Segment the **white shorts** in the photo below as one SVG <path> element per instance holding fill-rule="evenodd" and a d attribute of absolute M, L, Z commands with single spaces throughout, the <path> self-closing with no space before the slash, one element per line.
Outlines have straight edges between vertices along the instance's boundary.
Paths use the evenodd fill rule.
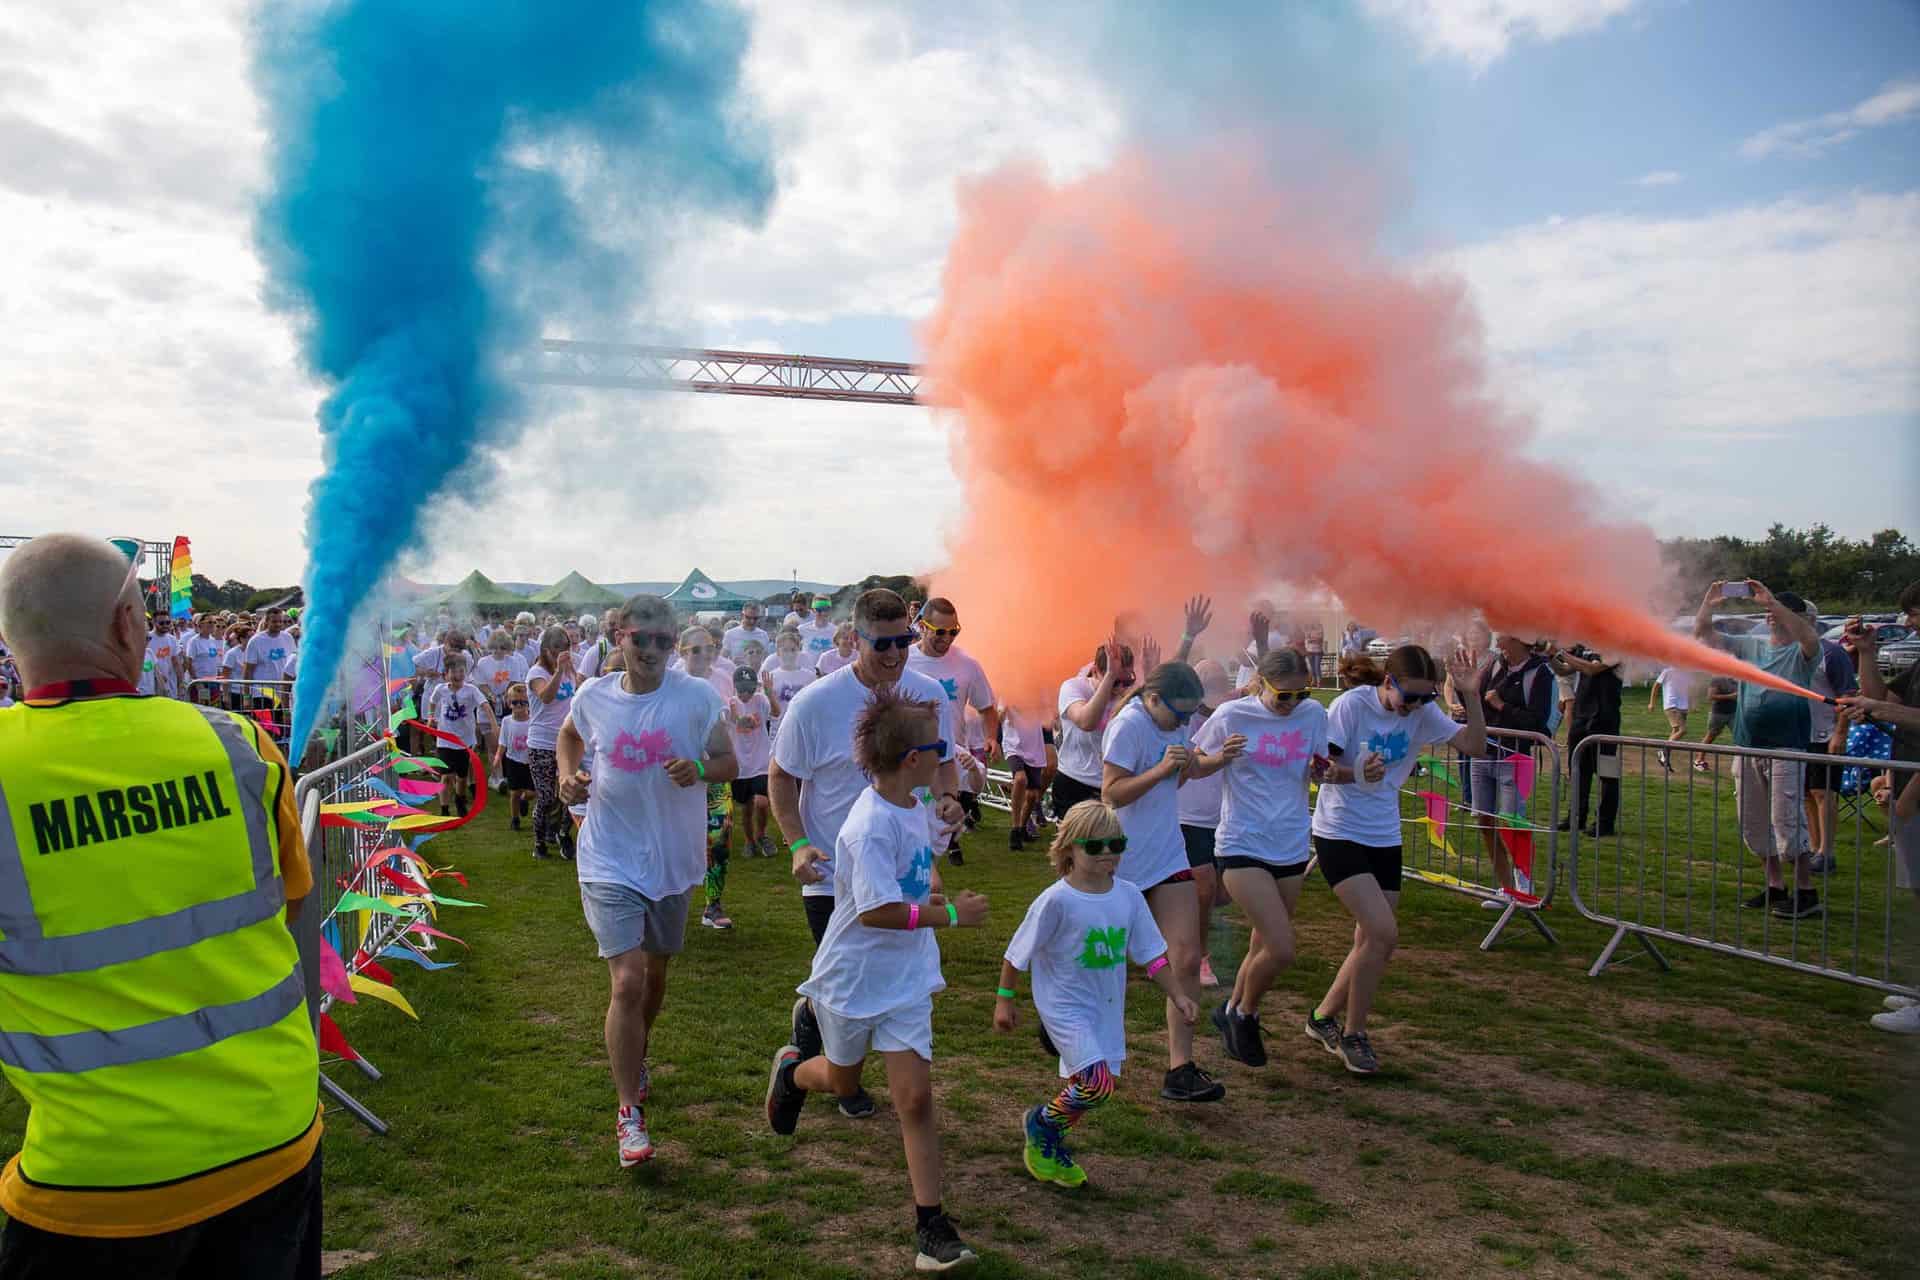
<path fill-rule="evenodd" d="M 884 1053 L 910 1051 L 931 1063 L 932 1032 L 931 1027 L 932 1000 L 929 995 L 916 1002 L 871 1017 L 851 1018 L 838 1015 L 817 1002 L 812 1006 L 820 1029 L 825 1057 L 832 1063 L 843 1067 L 861 1065 L 870 1050 Z"/>

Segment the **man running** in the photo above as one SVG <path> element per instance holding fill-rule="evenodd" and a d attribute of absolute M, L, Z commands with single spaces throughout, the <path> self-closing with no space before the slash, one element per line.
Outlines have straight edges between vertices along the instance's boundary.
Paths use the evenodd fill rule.
<path fill-rule="evenodd" d="M 859 652 L 855 662 L 798 690 L 780 719 L 769 777 L 771 807 L 792 855 L 792 872 L 799 881 L 809 928 L 817 946 L 833 914 L 835 889 L 833 854 L 843 823 L 870 781 L 855 759 L 853 737 L 855 721 L 872 702 L 877 688 L 896 684 L 902 694 L 940 706 L 941 765 L 935 778 L 937 837 L 957 827 L 963 818 L 953 755 L 953 709 L 939 683 L 908 669 L 908 657 L 915 638 L 902 597 L 887 588 L 873 588 L 859 596 L 853 613 Z M 823 1051 L 819 1028 L 805 996 L 793 1005 L 792 1041 L 806 1058 Z M 839 1101 L 842 1114 L 860 1118 L 874 1113 L 872 1099 L 863 1089 Z"/>
<path fill-rule="evenodd" d="M 587 803 L 587 815 L 578 836 L 577 867 L 584 915 L 612 975 L 605 1039 L 618 1100 L 616 1129 L 621 1167 L 632 1167 L 654 1155 L 643 1108 L 649 1092 L 648 1040 L 663 1003 L 670 959 L 683 948 L 691 889 L 705 877 L 706 785 L 732 781 L 737 767 L 720 697 L 706 680 L 666 669 L 678 635 L 671 607 L 657 596 L 637 595 L 625 602 L 618 620 L 624 669 L 581 685 L 559 733 L 556 751 L 561 797 L 567 804 Z M 596 764 L 590 787 L 580 765 L 590 751 Z"/>
<path fill-rule="evenodd" d="M 999 738 L 999 712 L 991 685 L 981 665 L 956 644 L 961 627 L 954 604 L 942 596 L 927 600 L 918 619 L 919 643 L 908 655 L 909 669 L 937 681 L 951 706 L 954 725 L 959 726 L 964 744 L 977 759 L 988 764 Z M 969 830 L 979 821 L 978 793 L 963 788 L 958 795 Z M 963 865 L 962 851 L 957 833 L 950 852 L 953 865 Z"/>
<path fill-rule="evenodd" d="M 742 661 L 745 647 L 749 642 L 757 641 L 765 651 L 771 652 L 773 648 L 773 637 L 761 626 L 764 615 L 764 606 L 757 602 L 750 602 L 742 608 L 742 622 L 726 629 L 720 645 L 724 656 L 736 665 Z"/>

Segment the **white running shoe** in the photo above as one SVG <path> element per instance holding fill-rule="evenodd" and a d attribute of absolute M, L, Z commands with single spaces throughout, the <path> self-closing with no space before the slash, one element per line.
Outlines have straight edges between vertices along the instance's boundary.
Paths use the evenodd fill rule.
<path fill-rule="evenodd" d="M 1913 1007 L 1920 1003 L 1913 998 L 1897 995 L 1889 995 L 1883 1000 L 1884 1008 L 1889 1011 L 1897 1011 Z"/>
<path fill-rule="evenodd" d="M 1873 1015 L 1869 1021 L 1874 1027 L 1883 1031 L 1899 1034 L 1912 1035 L 1920 1034 L 1920 1005 L 1910 1005 L 1905 1008 Z"/>
<path fill-rule="evenodd" d="M 616 1131 L 618 1142 L 620 1164 L 622 1168 L 631 1168 L 652 1158 L 654 1154 L 654 1148 L 646 1129 L 643 1109 L 637 1106 L 621 1106 L 617 1113 Z"/>

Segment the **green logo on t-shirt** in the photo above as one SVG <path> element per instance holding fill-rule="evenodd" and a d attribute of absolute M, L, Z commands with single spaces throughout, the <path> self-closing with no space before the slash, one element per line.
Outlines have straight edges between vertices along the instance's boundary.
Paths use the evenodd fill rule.
<path fill-rule="evenodd" d="M 1088 931 L 1079 961 L 1081 967 L 1092 969 L 1108 969 L 1124 963 L 1126 951 L 1127 929 L 1123 927 L 1102 928 L 1097 926 Z"/>

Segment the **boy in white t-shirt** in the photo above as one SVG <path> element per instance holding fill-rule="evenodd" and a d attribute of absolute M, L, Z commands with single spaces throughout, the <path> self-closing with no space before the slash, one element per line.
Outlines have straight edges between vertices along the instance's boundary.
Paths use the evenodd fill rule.
<path fill-rule="evenodd" d="M 514 683 L 508 687 L 504 699 L 506 714 L 499 722 L 499 731 L 492 766 L 493 773 L 504 777 L 510 808 L 510 830 L 519 831 L 522 814 L 530 811 L 535 792 L 529 756 L 531 719 L 529 691 L 524 683 Z M 495 634 L 505 635 L 503 628 Z"/>
<path fill-rule="evenodd" d="M 489 702 L 477 687 L 467 682 L 468 660 L 464 653 L 448 653 L 444 665 L 445 681 L 430 695 L 425 714 L 426 723 L 459 739 L 460 746 L 437 739 L 437 754 L 447 771 L 446 788 L 442 795 L 440 813 L 447 814 L 447 795 L 451 795 L 458 815 L 466 816 L 471 793 L 471 762 L 468 749 L 481 750 L 484 741 L 492 739 L 496 724 Z"/>
<path fill-rule="evenodd" d="M 759 691 L 757 675 L 752 667 L 742 665 L 733 669 L 733 694 L 727 703 L 728 726 L 739 763 L 739 774 L 730 785 L 736 814 L 740 815 L 746 832 L 745 849 L 750 856 L 772 857 L 775 849 L 768 833 L 770 810 L 768 778 L 771 763 L 772 739 L 769 728 L 770 707 L 764 694 Z"/>
<path fill-rule="evenodd" d="M 996 1031 L 1012 1031 L 1017 1024 L 1015 973 L 1032 971 L 1034 1002 L 1046 1043 L 1057 1051 L 1059 1075 L 1068 1082 L 1055 1098 L 1026 1112 L 1024 1164 L 1036 1179 L 1074 1189 L 1088 1180 L 1064 1143 L 1067 1130 L 1111 1095 L 1126 1054 L 1124 1016 L 1128 960 L 1141 965 L 1190 1024 L 1197 1018 L 1197 1003 L 1178 989 L 1168 965 L 1167 947 L 1140 889 L 1114 877 L 1128 843 L 1114 810 L 1099 800 L 1078 803 L 1060 822 L 1050 855 L 1058 879 L 1033 901 L 1005 951 L 994 1014 Z"/>
<path fill-rule="evenodd" d="M 814 957 L 811 975 L 798 989 L 811 1003 L 823 1043 L 824 1053 L 804 1060 L 795 1044 L 786 1044 L 775 1054 L 765 1106 L 774 1133 L 793 1134 L 809 1091 L 828 1091 L 840 1098 L 858 1091 L 861 1067 L 869 1050 L 878 1050 L 885 1060 L 890 1092 L 900 1119 L 917 1220 L 917 1270 L 944 1270 L 975 1261 L 941 1208 L 941 1152 L 930 1081 L 932 996 L 944 988 L 938 946 L 929 930 L 981 926 L 989 911 L 986 897 L 963 889 L 950 899 L 931 893 L 936 819 L 915 792 L 935 785 L 948 744 L 938 740 L 941 708 L 881 686 L 854 725 L 854 757 L 873 779 L 841 826 L 834 857 L 838 887 L 835 910 Z"/>
<path fill-rule="evenodd" d="M 1668 737 L 1669 743 L 1686 739 L 1690 708 L 1692 676 L 1690 672 L 1667 666 L 1659 672 L 1649 689 L 1648 711 L 1654 710 L 1656 697 L 1660 699 L 1670 730 Z M 1658 762 L 1666 772 L 1672 772 L 1670 752 L 1664 749 L 1656 753 Z"/>

